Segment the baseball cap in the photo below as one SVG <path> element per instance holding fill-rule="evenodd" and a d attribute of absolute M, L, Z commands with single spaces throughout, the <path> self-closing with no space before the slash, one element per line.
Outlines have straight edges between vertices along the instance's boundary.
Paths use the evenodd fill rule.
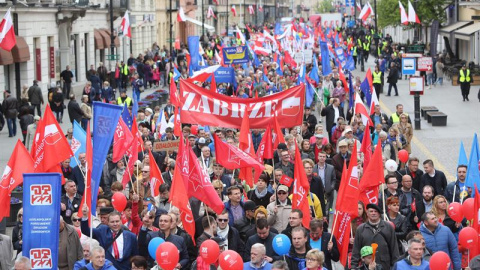
<path fill-rule="evenodd" d="M 349 127 L 345 128 L 344 134 L 345 133 L 352 132 L 353 130 Z"/>
<path fill-rule="evenodd" d="M 338 147 L 347 146 L 348 146 L 348 143 L 344 140 L 343 140 L 338 143 Z"/>
<path fill-rule="evenodd" d="M 277 188 L 277 192 L 280 191 L 288 192 L 288 187 L 285 185 L 279 185 L 278 190 Z"/>
<path fill-rule="evenodd" d="M 244 210 L 246 211 L 250 210 L 254 210 L 256 209 L 256 205 L 255 202 L 254 202 L 250 200 L 248 202 L 247 200 L 244 204 Z"/>
<path fill-rule="evenodd" d="M 187 137 L 190 138 L 196 138 L 196 136 L 192 134 L 191 134 Z"/>
<path fill-rule="evenodd" d="M 205 144 L 206 142 L 205 138 L 201 137 L 203 138 L 199 138 L 198 143 L 201 144 Z"/>
<path fill-rule="evenodd" d="M 373 254 L 373 250 L 371 246 L 366 246 L 362 247 L 360 251 L 361 255 L 362 258 L 366 256 L 372 255 Z"/>

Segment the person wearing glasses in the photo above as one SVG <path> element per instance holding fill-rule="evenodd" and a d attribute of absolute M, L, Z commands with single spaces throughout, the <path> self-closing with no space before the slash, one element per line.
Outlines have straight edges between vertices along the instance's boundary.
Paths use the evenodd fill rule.
<path fill-rule="evenodd" d="M 276 165 L 275 163 L 275 168 L 281 169 L 284 173 L 286 175 L 289 177 L 293 178 L 294 176 L 294 166 L 291 160 L 290 154 L 288 150 L 282 150 L 281 154 L 280 155 L 280 163 L 279 161 Z"/>
<path fill-rule="evenodd" d="M 78 212 L 74 212 L 76 213 L 73 213 L 71 218 L 72 224 L 78 232 L 79 229 L 80 231 L 81 229 L 81 219 L 82 218 L 78 217 Z M 86 241 L 90 239 L 88 236 L 82 233 L 80 237 L 80 241 L 82 244 L 86 242 Z"/>
<path fill-rule="evenodd" d="M 327 268 L 323 267 L 324 261 L 325 261 L 325 257 L 324 252 L 321 251 L 315 248 L 307 252 L 306 257 L 306 266 L 305 270 L 319 270 L 319 269 L 323 270 L 327 270 Z"/>
<path fill-rule="evenodd" d="M 213 179 L 212 184 L 217 194 L 223 202 L 229 201 L 227 196 L 223 194 L 224 189 L 224 185 L 222 181 L 220 180 L 214 180 Z"/>
<path fill-rule="evenodd" d="M 221 238 L 222 242 L 218 245 L 225 247 L 225 250 L 235 250 L 243 257 L 245 246 L 244 242 L 240 239 L 240 235 L 237 229 L 232 226 L 229 226 L 229 216 L 227 210 L 223 210 L 223 211 L 219 216 L 218 214 L 216 219 L 217 225 L 217 237 Z"/>
<path fill-rule="evenodd" d="M 277 189 L 277 198 L 267 206 L 267 211 L 268 215 L 267 219 L 270 226 L 280 232 L 286 229 L 289 222 L 289 217 L 292 210 L 292 205 L 291 201 L 288 197 L 288 187 L 284 185 L 280 185 Z"/>
<path fill-rule="evenodd" d="M 384 193 L 380 192 L 378 205 L 381 207 L 385 206 L 386 208 L 386 200 L 391 197 L 394 196 L 399 197 L 403 194 L 402 193 L 401 189 L 398 188 L 399 184 L 397 179 L 395 175 L 393 174 L 387 174 L 385 177 L 386 188 L 384 190 L 385 199 L 383 198 L 383 194 Z"/>
<path fill-rule="evenodd" d="M 61 215 L 66 223 L 72 225 L 72 220 L 71 220 L 73 213 L 78 212 L 80 207 L 82 197 L 81 196 L 77 194 L 77 187 L 74 181 L 72 180 L 67 180 L 64 186 L 64 188 L 66 192 L 61 198 Z"/>
<path fill-rule="evenodd" d="M 21 254 L 22 250 L 23 238 L 23 208 L 22 208 L 18 211 L 17 216 L 17 221 L 15 227 L 13 228 L 12 235 L 12 240 L 13 246 L 15 251 L 17 251 L 17 254 Z"/>

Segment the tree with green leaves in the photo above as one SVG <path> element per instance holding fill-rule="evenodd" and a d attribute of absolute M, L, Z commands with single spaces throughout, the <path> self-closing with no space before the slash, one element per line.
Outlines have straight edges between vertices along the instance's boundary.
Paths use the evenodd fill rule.
<path fill-rule="evenodd" d="M 315 11 L 318 13 L 329 13 L 334 10 L 334 8 L 331 1 L 327 0 L 323 0 L 318 2 L 317 1 L 317 6 L 315 7 Z"/>
<path fill-rule="evenodd" d="M 434 20 L 438 20 L 441 23 L 446 21 L 445 10 L 451 3 L 451 1 L 443 0 L 422 0 L 420 1 L 412 1 L 412 3 L 415 7 L 415 10 L 423 26 L 429 26 Z M 401 24 L 400 17 L 400 11 L 399 7 L 398 0 L 377 0 L 378 28 L 383 28 L 387 26 L 395 26 Z M 405 8 L 408 14 L 408 0 L 401 0 L 402 4 Z M 413 23 L 408 26 L 413 27 Z"/>

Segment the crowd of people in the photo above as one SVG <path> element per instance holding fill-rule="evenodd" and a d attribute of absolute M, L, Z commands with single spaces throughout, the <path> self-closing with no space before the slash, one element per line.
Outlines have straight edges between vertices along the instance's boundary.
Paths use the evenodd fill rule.
<path fill-rule="evenodd" d="M 318 71 L 319 83 L 311 82 L 315 88 L 315 102 L 304 108 L 303 125 L 284 129 L 285 143 L 278 144 L 272 160 L 264 160 L 265 169 L 253 187 L 238 178 L 239 173 L 225 168 L 216 160 L 212 134 L 231 145 L 238 145 L 239 129 L 202 126 L 184 123 L 181 130 L 199 160 L 202 167 L 209 175 L 217 196 L 224 202 L 224 209 L 219 215 L 196 198 L 189 198 L 195 222 L 195 238 L 183 229 L 179 211 L 169 200 L 176 195 L 170 193 L 176 165 L 176 150 L 150 152 L 154 142 L 179 140 L 174 134 L 173 123 L 169 123 L 162 134 L 156 127 L 159 117 L 172 118 L 176 107 L 168 100 L 164 107 L 140 108 L 136 120 L 144 144 L 131 173 L 123 159 L 114 163 L 110 152 L 104 165 L 96 217 L 89 221 L 88 206 L 80 207 L 85 187 L 85 152 L 78 155 L 79 164 L 72 168 L 69 159 L 62 162 L 62 172 L 66 180 L 62 195 L 58 266 L 60 270 L 97 269 L 160 269 L 149 253 L 149 242 L 157 236 L 178 247 L 179 259 L 175 269 L 216 269 L 219 265 L 205 263 L 197 250 L 205 240 L 213 239 L 222 250 L 234 250 L 242 257 L 245 269 L 354 269 L 429 269 L 429 259 L 435 252 L 444 251 L 450 256 L 454 270 L 468 267 L 468 250 L 457 243 L 459 232 L 468 225 L 468 221 L 456 222 L 451 219 L 447 210 L 449 203 L 463 201 L 472 196 L 472 190 L 465 185 L 467 165 L 458 165 L 456 181 L 448 183 L 444 173 L 436 169 L 432 160 L 421 160 L 411 155 L 406 163 L 399 162 L 398 153 L 403 149 L 412 155 L 413 130 L 410 117 L 399 103 L 392 115 L 386 115 L 377 103 L 370 117 L 371 125 L 367 126 L 349 104 L 350 95 L 333 58 L 332 73 L 322 77 L 321 64 Z M 154 44 L 146 53 L 119 63 L 113 74 L 109 74 L 102 63 L 89 69 L 89 81 L 84 88 L 80 106 L 71 90 L 72 75 L 68 66 L 62 73 L 63 87 L 54 87 L 47 99 L 61 124 L 65 107 L 71 122 L 78 121 L 85 130 L 92 115 L 92 101 L 101 101 L 130 107 L 140 100 L 140 93 L 148 87 L 168 85 L 177 68 L 180 74 L 179 80 L 188 78 L 187 46 L 183 45 L 171 55 L 169 51 Z M 354 146 L 360 151 L 364 136 L 371 135 L 373 153 L 376 143 L 381 148 L 384 161 L 392 159 L 401 165 L 397 172 L 386 171 L 377 205 L 358 202 L 358 217 L 351 221 L 351 232 L 346 264 L 340 261 L 342 253 L 332 232 L 335 203 L 343 199 L 337 196 L 345 166 L 349 166 Z M 234 65 L 238 88 L 226 82 L 213 86 L 208 82 L 196 82 L 206 89 L 216 88 L 218 93 L 241 98 L 263 97 L 288 89 L 296 84 L 302 70 L 289 62 L 282 67 L 270 56 L 259 56 L 259 64 Z M 384 73 L 388 73 L 388 97 L 392 87 L 398 96 L 396 83 L 402 76 L 399 70 L 399 49 L 388 35 L 381 40 L 370 27 L 340 30 L 345 38 L 340 45 L 352 54 L 355 62 L 362 70 L 370 55 L 378 61 L 372 74 L 374 90 L 378 98 L 383 91 Z M 19 106 L 7 93 L 3 106 L 11 137 L 16 135 L 15 117 L 19 117 L 25 144 L 28 149 L 35 134 L 35 124 L 41 117 L 40 107 L 44 102 L 35 81 L 22 98 L 23 106 Z M 310 213 L 292 207 L 292 187 L 280 183 L 284 176 L 295 177 L 295 163 L 301 163 L 310 185 L 309 201 Z M 11 239 L 12 248 L 19 254 L 14 269 L 29 269 L 29 261 L 22 256 L 22 234 L 23 210 L 19 210 Z M 202 37 L 203 57 L 207 65 L 217 64 L 216 57 L 225 41 L 218 36 Z M 287 255 L 281 256 L 273 249 L 273 238 L 279 234 L 285 234 L 291 242 L 291 248 Z M 159 196 L 152 195 L 150 178 L 153 159 L 158 166 L 164 182 L 159 188 Z M 125 211 L 119 212 L 112 207 L 112 195 L 119 191 L 129 199 Z M 253 128 L 251 140 L 256 153 L 265 130 Z M 352 76 L 353 91 L 366 98 L 361 89 L 362 78 Z M 363 172 L 363 153 L 358 151 L 358 169 L 360 182 Z M 263 33 L 263 28 L 252 27 L 251 37 Z M 470 259 L 470 269 L 478 269 L 478 258 Z M 132 182 L 122 186 L 123 176 L 130 173 Z M 232 38 L 227 46 L 243 43 L 240 39 Z M 311 219 L 308 229 L 302 223 L 308 214 Z M 71 142 L 73 132 L 70 128 L 65 136 Z M 311 64 L 305 67 L 308 74 L 315 66 Z M 127 86 L 132 88 L 132 97 L 127 96 Z M 297 149 L 301 155 L 301 160 L 294 159 Z M 68 106 L 63 105 L 66 98 L 70 99 Z M 36 117 L 30 107 L 38 109 Z M 372 243 L 377 243 L 378 249 L 372 249 Z M 20 114 L 13 110 L 20 107 Z M 437 74 L 440 85 L 442 77 Z"/>

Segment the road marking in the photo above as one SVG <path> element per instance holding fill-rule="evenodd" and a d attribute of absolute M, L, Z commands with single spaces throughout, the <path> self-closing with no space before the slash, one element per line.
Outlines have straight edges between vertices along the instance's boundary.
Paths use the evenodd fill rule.
<path fill-rule="evenodd" d="M 429 149 L 421 142 L 417 139 L 415 135 L 413 135 L 412 140 L 411 142 L 426 156 L 430 158 L 434 164 L 435 168 L 436 168 L 444 173 L 448 181 L 455 181 L 456 177 L 449 172 L 442 163 L 438 160 L 434 154 L 433 155 Z M 380 99 L 379 103 L 382 110 L 388 114 L 386 115 L 390 115 L 393 113 Z"/>

